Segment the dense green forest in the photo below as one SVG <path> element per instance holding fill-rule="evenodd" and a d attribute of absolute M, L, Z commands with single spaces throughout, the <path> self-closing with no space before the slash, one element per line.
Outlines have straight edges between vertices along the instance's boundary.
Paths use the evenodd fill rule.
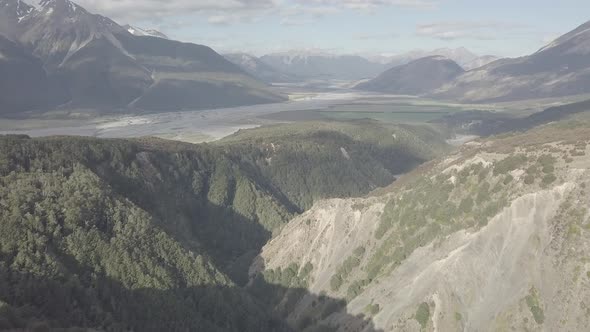
<path fill-rule="evenodd" d="M 277 188 L 287 196 L 289 200 L 302 210 L 309 209 L 313 203 L 319 199 L 331 197 L 349 197 L 367 193 L 375 188 L 385 186 L 394 181 L 396 175 L 404 173 L 446 151 L 448 147 L 441 133 L 431 127 L 387 124 L 368 119 L 355 121 L 311 122 L 267 126 L 251 130 L 243 130 L 218 142 L 217 145 L 222 146 L 233 156 L 260 172 L 261 177 L 269 180 L 273 187 Z"/>
<path fill-rule="evenodd" d="M 266 135 L 274 130 L 263 129 L 242 132 L 222 142 L 211 145 L 194 145 L 154 139 L 116 140 L 64 137 L 33 139 L 23 136 L 0 137 L 0 329 L 25 328 L 41 330 L 76 327 L 115 331 L 214 330 L 251 331 L 290 329 L 279 314 L 269 309 L 269 294 L 285 292 L 305 293 L 303 282 L 281 285 L 258 285 L 248 292 L 241 287 L 248 281 L 248 268 L 260 249 L 282 225 L 317 199 L 330 196 L 360 195 L 393 179 L 395 172 L 403 171 L 435 155 L 442 144 L 429 149 L 429 142 L 437 141 L 430 130 L 401 128 L 379 128 L 371 122 L 375 137 L 388 134 L 387 143 L 352 134 L 368 123 L 315 125 L 316 130 L 301 132 L 296 127 L 280 129 L 285 137 Z M 317 300 L 330 308 L 344 304 L 324 297 Z M 280 147 L 277 154 L 265 155 L 273 144 Z M 336 153 L 325 153 L 337 147 Z"/>

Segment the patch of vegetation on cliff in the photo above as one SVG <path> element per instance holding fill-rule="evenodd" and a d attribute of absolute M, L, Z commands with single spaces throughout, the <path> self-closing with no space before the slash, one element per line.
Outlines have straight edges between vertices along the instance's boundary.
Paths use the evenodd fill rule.
<path fill-rule="evenodd" d="M 538 296 L 538 292 L 536 288 L 532 287 L 529 292 L 529 293 L 525 298 L 526 303 L 534 319 L 537 324 L 543 324 L 545 319 L 544 312 Z"/>
<path fill-rule="evenodd" d="M 343 282 L 345 282 L 348 277 L 353 270 L 359 266 L 363 255 L 364 255 L 365 251 L 364 247 L 358 247 L 353 251 L 353 255 L 349 256 L 336 271 L 334 275 L 330 278 L 330 286 L 332 291 L 338 291 Z"/>
<path fill-rule="evenodd" d="M 422 302 L 418 307 L 414 317 L 416 321 L 420 324 L 421 328 L 424 329 L 426 328 L 430 319 L 430 308 L 428 303 L 424 302 Z"/>

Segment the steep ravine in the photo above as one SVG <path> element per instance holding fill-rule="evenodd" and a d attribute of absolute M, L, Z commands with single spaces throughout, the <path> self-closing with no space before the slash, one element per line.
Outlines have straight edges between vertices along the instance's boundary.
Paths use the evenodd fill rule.
<path fill-rule="evenodd" d="M 557 125 L 523 134 L 470 143 L 455 155 L 432 163 L 406 176 L 384 194 L 362 199 L 338 199 L 319 202 L 312 209 L 290 222 L 279 235 L 264 247 L 261 255 L 251 267 L 250 276 L 278 283 L 289 268 L 313 267 L 306 280 L 310 294 L 322 294 L 347 300 L 346 310 L 319 317 L 313 314 L 315 302 L 311 297 L 290 298 L 288 293 L 280 303 L 296 302 L 288 318 L 292 326 L 328 326 L 339 331 L 411 331 L 570 330 L 584 330 L 590 322 L 590 224 L 587 208 L 590 204 L 586 187 L 590 183 L 589 130 L 581 126 L 565 131 Z M 369 318 L 373 324 L 368 328 L 348 319 L 359 315 Z"/>

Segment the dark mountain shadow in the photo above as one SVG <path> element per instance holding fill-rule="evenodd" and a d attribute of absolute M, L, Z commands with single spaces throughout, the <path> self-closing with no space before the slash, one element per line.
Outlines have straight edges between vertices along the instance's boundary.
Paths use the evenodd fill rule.
<path fill-rule="evenodd" d="M 346 310 L 347 302 L 342 299 L 333 298 L 322 294 L 315 294 L 303 287 L 287 287 L 267 282 L 261 273 L 254 276 L 246 289 L 251 294 L 278 317 L 283 317 L 290 328 L 296 331 L 334 331 L 338 330 L 374 332 L 381 331 L 376 329 L 370 317 L 363 314 L 353 315 Z M 301 284 L 301 280 L 297 280 L 297 276 L 293 276 L 292 282 Z"/>
<path fill-rule="evenodd" d="M 282 311 L 278 312 L 269 307 L 272 303 L 259 300 L 240 287 L 201 286 L 161 290 L 149 288 L 129 289 L 117 281 L 103 275 L 86 271 L 58 278 L 40 278 L 32 274 L 19 272 L 3 267 L 0 271 L 0 330 L 21 331 L 155 331 L 257 331 L 335 331 L 338 327 L 321 321 L 334 313 L 350 327 L 349 331 L 376 331 L 371 320 L 361 315 L 355 316 L 345 312 L 346 301 L 312 294 L 301 288 L 288 288 L 267 284 L 258 284 L 255 289 L 264 300 L 279 294 L 290 294 L 291 300 L 305 298 L 314 302 L 314 310 L 293 322 L 287 322 Z"/>
<path fill-rule="evenodd" d="M 433 122 L 443 124 L 459 133 L 486 137 L 514 131 L 525 131 L 535 127 L 564 119 L 572 115 L 590 111 L 590 100 L 549 108 L 545 110 L 526 117 L 516 117 L 508 114 L 485 111 L 476 111 L 460 112 L 445 116 Z"/>

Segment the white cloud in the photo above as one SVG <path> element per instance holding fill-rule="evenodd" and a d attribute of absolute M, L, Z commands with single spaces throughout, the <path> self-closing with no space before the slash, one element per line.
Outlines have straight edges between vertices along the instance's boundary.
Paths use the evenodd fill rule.
<path fill-rule="evenodd" d="M 305 4 L 316 3 L 314 4 L 331 5 L 353 9 L 370 10 L 380 7 L 390 6 L 423 9 L 431 9 L 436 8 L 438 1 L 436 0 L 298 0 L 298 3 Z"/>
<path fill-rule="evenodd" d="M 395 33 L 373 33 L 375 34 L 367 33 L 362 33 L 355 36 L 354 35 L 354 39 L 361 40 L 390 40 L 399 37 L 399 35 Z"/>
<path fill-rule="evenodd" d="M 194 14 L 198 13 L 213 16 L 212 21 L 215 22 L 221 18 L 214 16 L 230 13 L 232 17 L 238 14 L 242 17 L 258 15 L 262 12 L 274 9 L 278 6 L 278 0 L 166 0 L 74 0 L 78 3 L 90 11 L 104 15 L 120 21 L 149 20 L 156 20 L 173 16 Z"/>
<path fill-rule="evenodd" d="M 261 17 L 274 15 L 281 18 L 284 25 L 303 24 L 311 23 L 322 17 L 337 13 L 343 10 L 353 10 L 372 11 L 382 7 L 402 7 L 424 9 L 430 9 L 436 7 L 438 0 L 73 0 L 89 10 L 112 18 L 121 23 L 144 21 L 152 21 L 156 22 L 176 16 L 185 16 L 197 14 L 204 16 L 210 24 L 229 24 L 254 21 Z"/>
<path fill-rule="evenodd" d="M 418 25 L 416 28 L 416 35 L 426 37 L 444 40 L 469 39 L 484 40 L 494 40 L 506 35 L 506 32 L 511 32 L 512 35 L 520 35 L 529 28 L 525 25 L 502 22 L 485 22 L 463 21 L 455 21 L 453 22 L 439 22 L 435 23 Z"/>

